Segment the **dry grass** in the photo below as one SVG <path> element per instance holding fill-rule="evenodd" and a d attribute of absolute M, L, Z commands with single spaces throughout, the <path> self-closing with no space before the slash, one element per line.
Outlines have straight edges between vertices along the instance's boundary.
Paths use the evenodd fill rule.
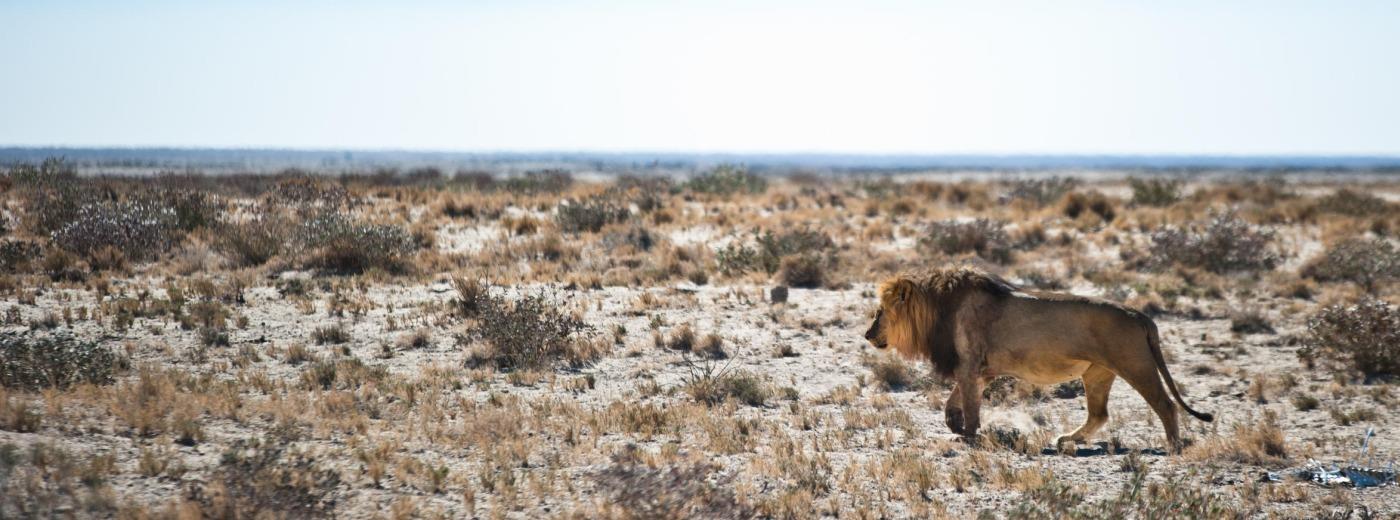
<path fill-rule="evenodd" d="M 1380 255 L 1394 235 L 1393 206 L 1357 194 L 1400 194 L 1393 181 L 1362 187 L 1321 178 L 1290 187 L 1270 182 L 1073 180 L 781 179 L 727 166 L 689 179 L 575 180 L 565 172 L 355 175 L 334 179 L 297 174 L 180 180 L 62 179 L 36 184 L 21 174 L 4 207 L 16 223 L 0 247 L 0 324 L 7 339 L 63 334 L 111 353 L 90 366 L 61 356 L 0 354 L 3 374 L 38 373 L 0 391 L 0 517 L 316 517 L 320 516 L 521 517 L 967 517 L 981 513 L 1032 517 L 1311 516 L 1362 508 L 1398 514 L 1388 495 L 1256 482 L 1259 472 L 1351 456 L 1360 430 L 1394 423 L 1396 398 L 1383 365 L 1389 314 L 1334 311 L 1309 333 L 1308 317 L 1367 300 L 1393 306 L 1399 294 Z M 928 367 L 870 351 L 863 340 L 878 278 L 944 261 L 975 262 L 1030 287 L 1096 294 L 1141 305 L 1159 322 L 1173 375 L 1192 404 L 1217 413 L 1217 425 L 1184 420 L 1187 452 L 1168 457 L 1139 452 L 1163 444 L 1158 420 L 1127 384 L 1114 386 L 1110 424 L 1095 438 L 1129 454 L 1077 457 L 1040 451 L 1084 420 L 1083 385 L 1040 386 L 1008 378 L 995 380 L 983 397 L 984 444 L 974 447 L 954 440 L 941 413 L 950 388 L 923 375 Z M 65 226 L 86 203 L 73 189 L 133 195 L 192 186 L 225 211 L 213 220 L 176 215 L 165 256 L 54 242 L 44 226 Z M 1152 270 L 1153 231 L 1177 228 L 1196 256 L 1172 257 L 1172 269 Z M 1222 203 L 1245 225 L 1191 224 Z M 1383 457 L 1398 453 L 1393 435 L 1373 439 Z M 298 224 L 326 211 L 337 216 L 310 228 Z M 1363 255 L 1342 237 L 1369 239 Z M 1266 230 L 1269 255 L 1252 255 Z"/>

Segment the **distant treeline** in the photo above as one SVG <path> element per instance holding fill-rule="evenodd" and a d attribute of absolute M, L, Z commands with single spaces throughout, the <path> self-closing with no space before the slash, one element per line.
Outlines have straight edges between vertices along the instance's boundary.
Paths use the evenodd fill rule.
<path fill-rule="evenodd" d="M 1323 171 L 1386 174 L 1400 172 L 1400 157 L 1372 156 L 1213 156 L 1173 155 L 870 155 L 848 154 L 739 154 L 555 152 L 494 152 L 486 153 L 384 150 L 329 150 L 243 149 L 0 147 L 0 166 L 41 162 L 48 157 L 61 157 L 84 173 L 131 173 L 198 170 L 213 173 L 262 173 L 299 169 L 327 172 L 370 172 L 384 169 L 411 170 L 431 167 L 444 172 L 483 171 L 508 174 L 543 169 L 565 169 L 577 172 L 622 173 L 688 173 L 724 164 L 742 164 L 752 171 L 774 173 L 894 173 L 952 171 L 1035 171 L 1106 170 L 1188 174 L 1207 171 L 1274 174 Z"/>

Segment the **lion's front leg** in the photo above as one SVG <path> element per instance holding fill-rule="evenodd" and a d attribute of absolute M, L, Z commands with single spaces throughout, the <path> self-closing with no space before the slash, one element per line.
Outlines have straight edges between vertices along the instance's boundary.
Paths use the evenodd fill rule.
<path fill-rule="evenodd" d="M 964 423 L 962 407 L 962 398 L 960 393 L 961 385 L 955 384 L 951 392 L 944 405 L 945 423 L 952 432 L 959 435 L 963 435 L 964 431 Z"/>
<path fill-rule="evenodd" d="M 975 374 L 966 374 L 959 377 L 957 385 L 961 391 L 959 395 L 961 402 L 962 429 L 960 433 L 964 438 L 975 442 L 977 438 L 977 433 L 980 426 L 980 404 L 982 393 L 981 379 Z"/>

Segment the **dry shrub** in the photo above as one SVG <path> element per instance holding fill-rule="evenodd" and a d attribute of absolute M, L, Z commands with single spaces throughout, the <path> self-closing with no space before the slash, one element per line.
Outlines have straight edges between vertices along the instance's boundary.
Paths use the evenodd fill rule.
<path fill-rule="evenodd" d="M 1240 334 L 1274 334 L 1275 330 L 1272 325 L 1264 315 L 1258 311 L 1253 309 L 1246 309 L 1230 313 L 1231 331 Z"/>
<path fill-rule="evenodd" d="M 1215 273 L 1246 272 L 1272 269 L 1280 263 L 1280 257 L 1273 249 L 1273 233 L 1261 230 L 1239 218 L 1232 212 L 1225 212 L 1202 224 L 1196 224 L 1183 228 L 1169 227 L 1153 232 L 1150 251 L 1151 263 L 1158 266 L 1175 265 L 1199 268 Z"/>
<path fill-rule="evenodd" d="M 1110 222 L 1116 217 L 1116 212 L 1111 201 L 1104 195 L 1096 190 L 1086 193 L 1073 192 L 1066 195 L 1061 203 L 1061 213 L 1071 219 L 1078 219 L 1081 215 L 1094 214 L 1101 222 Z"/>
<path fill-rule="evenodd" d="M 1185 453 L 1187 457 L 1198 460 L 1214 460 L 1223 459 L 1241 463 L 1262 466 L 1281 466 L 1287 462 L 1287 446 L 1283 431 L 1278 423 L 1279 417 L 1275 411 L 1266 409 L 1261 420 L 1253 422 L 1243 422 L 1235 425 L 1230 435 L 1213 437 L 1206 439 L 1195 445 L 1189 447 Z"/>
<path fill-rule="evenodd" d="M 927 235 L 919 242 L 926 248 L 948 255 L 958 255 L 968 253 L 973 253 L 986 260 L 998 263 L 1007 263 L 1011 260 L 1012 244 L 1001 222 L 983 218 L 966 221 L 946 220 L 931 224 Z"/>
<path fill-rule="evenodd" d="M 495 183 L 494 186 L 519 195 L 556 194 L 561 192 L 572 186 L 574 182 L 572 175 L 568 171 L 557 169 L 540 170 L 528 171 L 522 175 L 507 178 Z"/>
<path fill-rule="evenodd" d="M 630 211 L 610 198 L 602 197 L 596 197 L 560 205 L 556 211 L 556 221 L 561 231 L 570 233 L 591 232 L 597 233 L 606 225 L 623 222 L 631 216 Z"/>
<path fill-rule="evenodd" d="M 827 282 L 827 272 L 829 261 L 832 257 L 825 257 L 815 254 L 808 253 L 784 258 L 781 263 L 779 271 L 779 279 L 788 286 L 803 288 L 820 288 Z"/>
<path fill-rule="evenodd" d="M 53 232 L 54 243 L 67 250 L 89 258 L 112 249 L 120 251 L 125 258 L 135 261 L 149 261 L 169 250 L 177 241 L 177 215 L 174 210 L 154 201 L 88 204 L 81 207 L 72 220 Z"/>
<path fill-rule="evenodd" d="M 84 342 L 65 335 L 46 336 L 30 333 L 2 333 L 0 337 L 0 386 L 29 390 L 35 390 L 52 387 L 65 388 L 74 384 L 110 384 L 113 380 L 114 371 L 120 368 L 121 359 L 108 349 L 94 342 Z"/>
<path fill-rule="evenodd" d="M 1400 278 L 1400 253 L 1390 241 L 1382 238 L 1351 238 L 1338 242 L 1330 247 L 1321 255 L 1311 260 L 1302 269 L 1303 276 L 1322 281 L 1347 281 L 1352 282 L 1370 291 L 1374 291 L 1380 284 L 1388 283 Z"/>
<path fill-rule="evenodd" d="M 41 428 L 44 416 L 42 408 L 38 403 L 22 398 L 13 398 L 0 388 L 0 430 L 22 433 L 38 432 Z M 0 471 L 4 470 L 1 466 Z"/>
<path fill-rule="evenodd" d="M 682 463 L 661 467 L 654 467 L 645 463 L 636 453 L 637 448 L 629 445 L 623 452 L 613 457 L 613 463 L 593 477 L 600 495 L 606 497 L 606 504 L 600 512 L 603 518 L 637 519 L 728 518 L 739 519 L 755 517 L 755 513 L 751 506 L 739 499 L 731 487 L 732 476 L 715 476 L 719 468 L 711 464 L 699 463 L 690 464 Z"/>
<path fill-rule="evenodd" d="M 39 258 L 42 253 L 42 249 L 39 244 L 31 241 L 17 240 L 7 240 L 0 243 L 0 272 L 10 273 L 27 271 L 30 267 L 33 260 Z"/>
<path fill-rule="evenodd" d="M 58 158 L 48 158 L 38 165 L 26 163 L 17 165 L 7 171 L 6 178 L 12 185 L 24 207 L 24 224 L 27 229 L 37 235 L 47 235 L 62 228 L 77 218 L 80 208 L 94 201 L 99 194 L 87 186 L 83 179 L 79 178 L 74 165 Z"/>
<path fill-rule="evenodd" d="M 303 208 L 320 208 L 331 209 L 349 206 L 355 202 L 345 187 L 334 183 L 327 179 L 314 177 L 304 172 L 289 169 L 270 191 L 269 195 L 271 202 L 279 205 Z"/>
<path fill-rule="evenodd" d="M 864 364 L 870 369 L 872 378 L 882 388 L 888 391 L 916 390 L 924 385 L 911 367 L 896 355 L 870 355 L 863 359 Z"/>
<path fill-rule="evenodd" d="M 339 344 L 348 343 L 351 339 L 349 332 L 342 326 L 337 324 L 318 327 L 314 329 L 311 334 L 311 338 L 313 342 L 319 345 Z"/>
<path fill-rule="evenodd" d="M 416 249 L 416 244 L 411 235 L 400 226 L 355 223 L 342 213 L 326 211 L 317 213 L 304 222 L 298 234 L 299 243 L 309 252 L 307 263 L 313 267 L 344 273 L 356 273 L 375 268 L 391 271 L 401 271 L 405 266 L 404 257 Z"/>
<path fill-rule="evenodd" d="M 479 342 L 482 347 L 472 351 L 465 362 L 470 367 L 489 365 L 502 370 L 546 368 L 562 360 L 575 367 L 592 361 L 600 353 L 581 336 L 592 330 L 591 326 L 559 309 L 556 303 L 542 295 L 529 295 L 514 301 L 502 296 L 493 295 L 487 290 L 481 290 L 475 297 L 475 302 L 469 305 L 477 310 L 475 323 L 460 340 L 464 342 Z"/>
<path fill-rule="evenodd" d="M 1320 359 L 1344 365 L 1369 376 L 1384 375 L 1400 375 L 1400 308 L 1381 300 L 1366 297 L 1349 304 L 1331 305 L 1314 314 L 1308 321 L 1307 346 L 1298 353 L 1306 360 Z"/>
<path fill-rule="evenodd" d="M 711 406 L 720 404 L 731 399 L 750 406 L 763 406 L 771 395 L 771 391 L 763 381 L 753 374 L 745 371 L 734 371 L 727 362 L 724 366 L 705 365 L 704 367 L 689 364 L 689 374 L 685 377 L 684 390 L 696 401 Z"/>
<path fill-rule="evenodd" d="M 242 222 L 226 222 L 219 225 L 214 244 L 215 248 L 239 266 L 254 266 L 261 265 L 277 255 L 282 253 L 291 227 L 286 221 L 276 216 L 259 216 Z"/>

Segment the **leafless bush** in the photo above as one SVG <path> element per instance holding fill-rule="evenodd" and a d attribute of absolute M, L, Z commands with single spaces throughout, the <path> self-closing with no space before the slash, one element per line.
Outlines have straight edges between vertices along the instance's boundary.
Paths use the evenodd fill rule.
<path fill-rule="evenodd" d="M 274 202 L 299 208 L 322 208 L 327 210 L 349 206 L 354 202 L 346 188 L 325 179 L 314 177 L 306 173 L 294 170 L 283 173 L 284 177 L 273 188 L 270 195 Z"/>
<path fill-rule="evenodd" d="M 25 223 L 29 230 L 36 234 L 47 235 L 61 228 L 74 220 L 82 207 L 97 200 L 97 193 L 85 187 L 83 180 L 78 177 L 75 166 L 58 158 L 48 158 L 39 165 L 29 164 L 20 164 L 8 170 L 6 177 L 18 193 L 25 210 Z"/>
<path fill-rule="evenodd" d="M 921 240 L 921 244 L 926 248 L 949 255 L 957 255 L 967 253 L 973 253 L 986 260 L 999 263 L 1009 262 L 1011 258 L 1012 245 L 1002 223 L 991 219 L 980 218 L 975 220 L 965 221 L 946 220 L 933 223 L 930 227 L 927 235 Z"/>
<path fill-rule="evenodd" d="M 1150 251 L 1151 263 L 1160 267 L 1173 264 L 1204 269 L 1216 273 L 1267 270 L 1277 266 L 1281 260 L 1279 255 L 1273 251 L 1273 233 L 1261 230 L 1239 218 L 1230 211 L 1213 218 L 1203 225 L 1198 224 L 1183 228 L 1170 227 L 1153 232 Z"/>
<path fill-rule="evenodd" d="M 64 225 L 52 234 L 55 243 L 65 249 L 89 258 L 109 248 L 120 252 L 128 259 L 136 261 L 152 260 L 168 250 L 176 242 L 177 216 L 173 209 L 150 201 L 88 204 L 80 208 L 73 220 Z"/>
<path fill-rule="evenodd" d="M 1330 305 L 1308 319 L 1308 344 L 1300 354 L 1307 359 L 1322 359 L 1345 364 L 1369 376 L 1380 375 L 1400 375 L 1400 308 L 1381 300 L 1367 297 L 1347 305 Z"/>
<path fill-rule="evenodd" d="M 1373 292 L 1380 284 L 1400 279 L 1400 253 L 1390 241 L 1382 238 L 1350 238 L 1334 244 L 1318 257 L 1311 260 L 1302 270 L 1302 275 L 1321 281 L 1350 281 Z"/>

